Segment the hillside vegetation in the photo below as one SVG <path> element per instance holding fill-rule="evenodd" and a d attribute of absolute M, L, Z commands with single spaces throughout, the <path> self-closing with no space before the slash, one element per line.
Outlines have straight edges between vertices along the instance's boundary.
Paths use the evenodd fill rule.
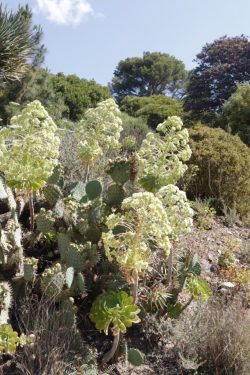
<path fill-rule="evenodd" d="M 41 67 L 46 50 L 42 42 L 42 28 L 33 24 L 31 10 L 26 6 L 13 13 L 0 8 L 0 39 L 5 40 L 0 55 L 0 116 L 2 120 L 0 130 L 0 373 L 8 375 L 70 375 L 151 374 L 250 375 L 250 207 L 249 90 L 250 66 L 247 58 L 250 44 L 248 37 L 223 37 L 203 47 L 194 70 L 187 72 L 183 63 L 167 53 L 145 52 L 142 57 L 128 58 L 119 62 L 109 87 L 71 75 L 53 74 Z"/>

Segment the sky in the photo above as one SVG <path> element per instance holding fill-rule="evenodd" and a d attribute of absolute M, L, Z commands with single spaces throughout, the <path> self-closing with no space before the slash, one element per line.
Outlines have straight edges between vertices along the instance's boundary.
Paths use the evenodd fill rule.
<path fill-rule="evenodd" d="M 45 61 L 45 66 L 53 73 L 62 72 L 66 74 L 77 74 L 80 78 L 92 79 L 101 84 L 105 85 L 111 81 L 114 71 L 119 61 L 129 57 L 141 57 L 144 51 L 168 53 L 183 61 L 188 70 L 195 66 L 194 58 L 204 45 L 213 41 L 224 35 L 231 36 L 250 35 L 250 24 L 249 20 L 250 8 L 250 0 L 25 0 L 6 0 L 0 2 L 10 10 L 15 10 L 19 4 L 28 4 L 33 9 L 34 17 L 34 23 L 42 26 L 44 33 L 44 43 L 48 50 Z"/>

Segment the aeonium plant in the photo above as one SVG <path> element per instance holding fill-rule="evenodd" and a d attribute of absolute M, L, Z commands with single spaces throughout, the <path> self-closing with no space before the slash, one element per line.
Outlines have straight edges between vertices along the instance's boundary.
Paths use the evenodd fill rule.
<path fill-rule="evenodd" d="M 26 106 L 19 115 L 12 117 L 11 122 L 11 126 L 0 129 L 0 170 L 4 173 L 7 185 L 12 188 L 20 189 L 28 193 L 30 205 L 31 221 L 31 226 L 33 230 L 34 223 L 33 192 L 40 189 L 45 185 L 48 178 L 51 174 L 55 166 L 58 162 L 60 140 L 56 135 L 57 127 L 48 113 L 39 101 L 36 100 Z"/>
<path fill-rule="evenodd" d="M 108 99 L 99 103 L 96 108 L 89 109 L 85 114 L 83 120 L 80 121 L 77 131 L 77 137 L 79 141 L 78 146 L 78 152 L 81 159 L 86 168 L 85 181 L 86 183 L 88 179 L 89 169 L 97 160 L 101 158 L 104 153 L 109 150 L 115 150 L 119 148 L 119 140 L 122 129 L 122 122 L 119 108 L 113 99 Z"/>
<path fill-rule="evenodd" d="M 93 304 L 89 315 L 91 320 L 95 325 L 97 329 L 102 330 L 107 334 L 111 325 L 111 330 L 114 337 L 112 347 L 109 352 L 104 355 L 103 360 L 104 363 L 108 362 L 114 355 L 117 349 L 119 343 L 120 333 L 125 333 L 128 327 L 130 327 L 135 323 L 139 323 L 140 319 L 138 315 L 140 313 L 140 309 L 133 303 L 133 298 L 123 291 L 118 291 L 116 292 L 112 291 L 101 294 L 97 297 Z"/>
<path fill-rule="evenodd" d="M 158 187 L 176 183 L 183 175 L 187 169 L 186 162 L 191 158 L 191 150 L 189 146 L 189 137 L 188 130 L 183 128 L 183 124 L 179 116 L 171 116 L 165 121 L 157 126 L 156 133 L 149 132 L 143 142 L 139 152 L 142 180 L 143 187 L 148 188 L 144 184 L 147 180 L 153 179 Z M 155 190 L 153 187 L 151 191 Z"/>
<path fill-rule="evenodd" d="M 152 246 L 162 248 L 167 257 L 170 249 L 170 243 L 169 236 L 171 233 L 171 228 L 166 211 L 160 199 L 150 192 L 144 192 L 140 193 L 135 193 L 130 197 L 123 200 L 121 207 L 122 213 L 112 213 L 107 219 L 106 224 L 109 230 L 107 233 L 103 233 L 103 240 L 107 258 L 111 261 L 116 260 L 127 279 L 133 286 L 132 294 L 135 302 L 137 301 L 138 287 L 138 278 L 139 272 L 148 268 L 151 258 L 151 253 Z"/>

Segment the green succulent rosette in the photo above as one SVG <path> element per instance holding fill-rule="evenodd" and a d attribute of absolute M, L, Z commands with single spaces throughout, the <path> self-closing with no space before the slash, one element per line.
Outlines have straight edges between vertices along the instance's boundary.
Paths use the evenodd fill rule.
<path fill-rule="evenodd" d="M 139 323 L 140 319 L 138 315 L 140 313 L 140 309 L 133 302 L 133 298 L 123 291 L 113 292 L 106 292 L 98 296 L 94 302 L 91 309 L 90 314 L 90 319 L 95 325 L 97 329 L 102 330 L 107 334 L 110 325 L 112 324 L 112 329 L 113 335 L 117 335 L 120 332 L 125 333 L 127 328 L 132 326 L 133 323 Z"/>

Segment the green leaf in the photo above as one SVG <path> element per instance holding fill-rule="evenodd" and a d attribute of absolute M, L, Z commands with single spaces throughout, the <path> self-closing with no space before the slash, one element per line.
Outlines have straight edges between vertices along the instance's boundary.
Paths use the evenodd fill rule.
<path fill-rule="evenodd" d="M 131 364 L 135 366 L 139 366 L 143 364 L 144 360 L 144 356 L 143 355 L 138 349 L 131 348 L 129 349 L 128 350 L 128 360 Z"/>
<path fill-rule="evenodd" d="M 175 319 L 179 317 L 182 311 L 182 304 L 179 302 L 177 302 L 177 303 L 173 305 L 169 305 L 167 308 L 167 312 L 169 317 Z"/>

